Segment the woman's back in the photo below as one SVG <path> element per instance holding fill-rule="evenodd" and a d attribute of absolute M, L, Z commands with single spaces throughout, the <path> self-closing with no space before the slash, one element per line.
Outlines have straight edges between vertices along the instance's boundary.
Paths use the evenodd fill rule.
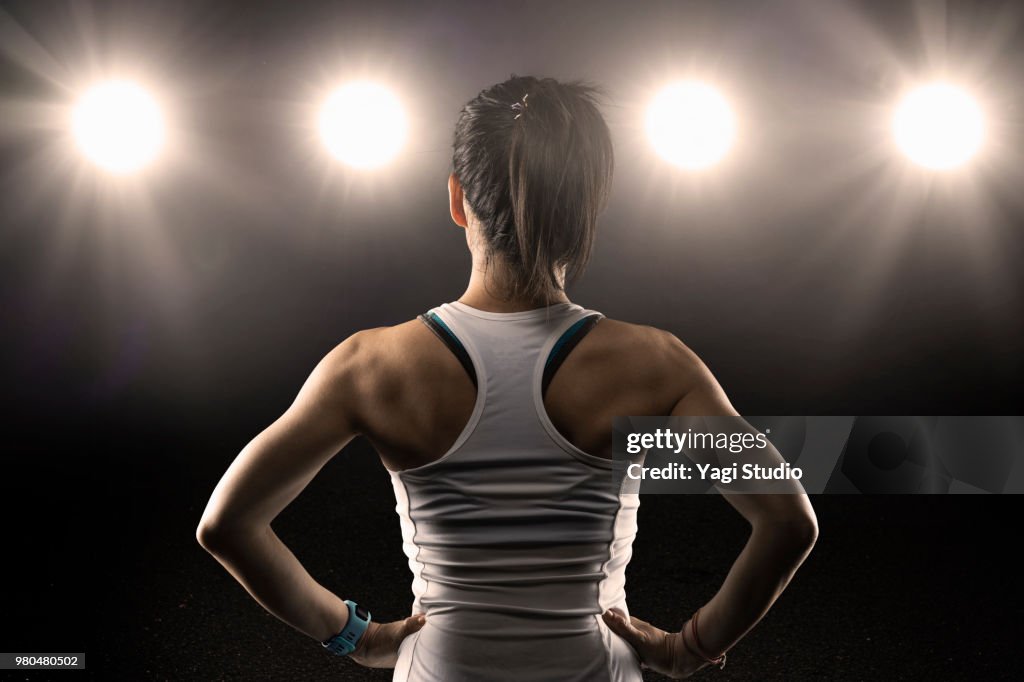
<path fill-rule="evenodd" d="M 449 451 L 468 423 L 476 406 L 477 388 L 456 355 L 418 318 L 395 326 L 363 330 L 350 339 L 353 358 L 360 366 L 358 428 L 379 453 L 385 466 L 394 472 L 430 463 Z M 553 427 L 573 445 L 587 453 L 611 460 L 611 418 L 620 415 L 670 415 L 680 397 L 704 370 L 698 358 L 672 335 L 660 329 L 604 318 L 579 340 L 554 374 L 543 397 L 543 405 Z M 499 321 L 505 313 L 491 313 L 453 302 L 452 307 L 493 316 L 497 329 L 513 330 L 517 313 L 508 314 L 509 325 Z"/>
<path fill-rule="evenodd" d="M 620 497 L 612 486 L 611 453 L 613 416 L 683 414 L 736 416 L 735 410 L 705 365 L 673 335 L 656 329 L 603 319 L 569 302 L 564 290 L 586 269 L 598 220 L 609 195 L 614 162 L 611 134 L 597 106 L 596 88 L 584 83 L 514 76 L 481 92 L 463 107 L 456 125 L 448 193 L 451 219 L 464 233 L 473 263 L 463 297 L 404 324 L 358 332 L 337 346 L 317 365 L 288 411 L 246 446 L 218 484 L 196 533 L 202 545 L 231 565 L 233 574 L 271 612 L 335 651 L 369 667 L 395 667 L 397 680 L 629 680 L 640 680 L 640 657 L 653 669 L 681 678 L 715 661 L 760 618 L 812 546 L 818 530 L 805 495 L 727 497 L 756 530 L 722 589 L 706 606 L 702 641 L 712 655 L 696 654 L 680 633 L 669 633 L 639 619 L 627 620 L 624 577 L 635 529 L 637 497 Z M 268 526 L 328 461 L 358 434 L 370 440 L 392 476 L 413 583 L 414 609 L 428 615 L 387 623 L 365 623 L 360 609 L 317 584 Z M 696 613 L 691 620 L 692 638 L 697 640 Z"/>
<path fill-rule="evenodd" d="M 544 407 L 554 389 L 560 391 L 555 411 L 564 417 L 574 411 L 560 405 L 578 391 L 576 351 L 585 365 L 587 352 L 611 352 L 597 335 L 603 316 L 570 303 L 510 314 L 481 311 L 457 302 L 436 307 L 418 322 L 436 338 L 417 340 L 415 352 L 447 353 L 459 373 L 429 389 L 408 384 L 403 391 L 384 391 L 397 399 L 388 412 L 392 424 L 402 419 L 402 394 L 419 396 L 427 413 L 445 405 L 444 396 L 455 390 L 451 404 L 464 411 L 466 404 L 457 393 L 468 386 L 473 394 L 472 408 L 447 450 L 415 465 L 393 451 L 384 461 L 407 460 L 392 476 L 405 547 L 413 574 L 414 611 L 428 613 L 427 625 L 403 644 L 395 675 L 396 680 L 640 680 L 639 663 L 631 647 L 607 629 L 599 615 L 613 606 L 627 612 L 624 575 L 636 529 L 637 496 L 619 496 L 612 486 L 611 459 L 586 452 L 563 436 Z M 634 389 L 609 377 L 606 402 L 616 405 Z M 563 422 L 562 428 L 584 434 L 588 425 Z M 621 354 L 620 368 L 643 347 Z"/>

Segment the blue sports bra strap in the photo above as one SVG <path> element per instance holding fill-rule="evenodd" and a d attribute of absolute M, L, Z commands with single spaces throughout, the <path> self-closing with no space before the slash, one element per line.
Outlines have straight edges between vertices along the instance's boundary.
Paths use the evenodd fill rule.
<path fill-rule="evenodd" d="M 463 344 L 454 333 L 441 319 L 437 314 L 432 311 L 417 316 L 452 352 L 467 372 L 474 386 L 478 384 L 476 372 L 471 359 Z"/>
<path fill-rule="evenodd" d="M 592 329 L 603 316 L 599 313 L 593 313 L 582 318 L 572 325 L 561 335 L 552 348 L 545 363 L 542 379 L 541 396 L 545 395 L 549 385 L 555 374 L 569 354 L 586 334 Z"/>

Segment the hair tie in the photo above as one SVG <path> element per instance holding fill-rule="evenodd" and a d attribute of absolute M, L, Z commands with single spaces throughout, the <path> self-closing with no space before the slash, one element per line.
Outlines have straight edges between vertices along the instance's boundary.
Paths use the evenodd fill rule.
<path fill-rule="evenodd" d="M 528 105 L 527 100 L 529 93 L 523 95 L 522 100 L 516 102 L 511 105 L 511 109 L 518 112 L 514 118 L 514 119 L 518 119 L 522 114 L 525 109 Z"/>

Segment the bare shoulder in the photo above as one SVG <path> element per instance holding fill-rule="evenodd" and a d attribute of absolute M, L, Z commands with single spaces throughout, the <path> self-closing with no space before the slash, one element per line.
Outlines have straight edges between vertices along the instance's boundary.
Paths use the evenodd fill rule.
<path fill-rule="evenodd" d="M 326 357 L 331 363 L 341 367 L 352 365 L 369 366 L 376 368 L 384 368 L 390 363 L 405 360 L 410 353 L 415 353 L 423 339 L 431 337 L 431 332 L 418 320 L 411 320 L 392 326 L 384 326 L 365 329 L 354 333 L 341 342 Z"/>
<path fill-rule="evenodd" d="M 399 381 L 402 364 L 414 359 L 417 349 L 422 347 L 422 338 L 418 332 L 430 332 L 414 320 L 393 326 L 376 327 L 357 331 L 336 345 L 321 361 L 317 369 L 324 379 L 325 390 L 344 395 L 351 409 L 358 411 L 367 400 L 388 392 L 389 385 L 393 386 Z"/>
<path fill-rule="evenodd" d="M 471 379 L 454 354 L 417 318 L 393 326 L 368 329 L 355 333 L 332 350 L 327 359 L 345 401 L 337 406 L 352 416 L 354 430 L 368 439 L 389 469 L 396 470 L 419 465 L 446 451 L 461 431 L 474 407 L 476 391 Z"/>
<path fill-rule="evenodd" d="M 340 375 L 347 375 L 350 379 L 357 379 L 364 384 L 373 384 L 398 371 L 408 371 L 410 362 L 417 360 L 427 360 L 430 348 L 428 343 L 432 335 L 428 328 L 417 320 L 411 320 L 392 326 L 385 326 L 365 329 L 354 333 L 331 350 L 324 360 Z"/>
<path fill-rule="evenodd" d="M 678 337 L 667 331 L 649 326 L 610 321 L 608 336 L 619 335 L 619 343 L 633 343 L 638 349 L 626 357 L 645 358 L 639 365 L 646 368 L 652 386 L 657 386 L 672 402 L 669 414 L 684 415 L 735 415 L 736 411 L 722 387 L 702 359 Z"/>
<path fill-rule="evenodd" d="M 604 318 L 585 336 L 568 356 L 549 386 L 546 405 L 555 418 L 558 426 L 568 432 L 574 431 L 570 424 L 586 420 L 585 414 L 596 415 L 602 425 L 612 415 L 669 415 L 679 400 L 697 385 L 705 369 L 697 355 L 671 333 L 655 327 Z M 595 434 L 592 439 L 580 436 L 581 441 L 597 448 L 603 441 Z"/>
<path fill-rule="evenodd" d="M 361 330 L 354 333 L 336 345 L 324 358 L 321 362 L 321 367 L 325 368 L 330 376 L 349 382 L 358 380 L 360 372 L 355 371 L 378 363 L 381 358 L 381 352 L 387 343 L 390 327 L 380 327 Z"/>
<path fill-rule="evenodd" d="M 684 383 L 691 382 L 707 370 L 698 355 L 673 333 L 656 327 L 606 318 L 596 325 L 587 338 L 593 337 L 587 351 L 626 363 L 631 371 L 638 371 L 648 375 L 672 376 Z"/>

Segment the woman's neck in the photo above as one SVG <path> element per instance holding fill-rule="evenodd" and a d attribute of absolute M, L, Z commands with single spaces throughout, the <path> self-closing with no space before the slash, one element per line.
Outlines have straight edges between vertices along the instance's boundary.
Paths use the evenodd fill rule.
<path fill-rule="evenodd" d="M 549 300 L 510 297 L 507 293 L 508 287 L 498 281 L 493 275 L 496 268 L 491 268 L 487 274 L 481 269 L 474 267 L 466 290 L 458 301 L 479 310 L 501 313 L 531 310 L 559 303 L 566 303 L 570 302 L 564 291 L 556 291 Z"/>

